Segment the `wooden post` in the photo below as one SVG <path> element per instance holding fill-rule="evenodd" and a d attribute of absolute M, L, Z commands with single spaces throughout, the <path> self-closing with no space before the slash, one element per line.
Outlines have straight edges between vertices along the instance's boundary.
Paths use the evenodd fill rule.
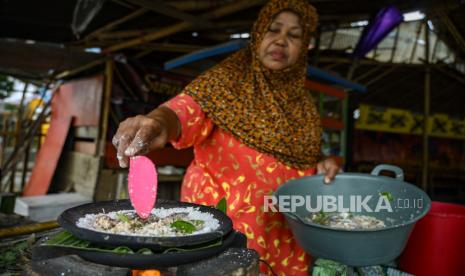
<path fill-rule="evenodd" d="M 436 36 L 436 38 L 433 48 L 432 56 L 430 62 L 434 63 L 436 60 L 436 56 L 438 45 L 440 40 L 438 36 Z"/>
<path fill-rule="evenodd" d="M 428 176 L 429 150 L 428 129 L 428 121 L 430 114 L 430 93 L 431 69 L 429 64 L 430 50 L 429 31 L 427 25 L 427 19 L 426 17 L 424 22 L 425 28 L 425 68 L 424 91 L 424 97 L 423 132 L 423 149 L 422 172 L 422 184 L 421 186 L 424 191 L 428 192 Z"/>
<path fill-rule="evenodd" d="M 359 63 L 359 59 L 357 58 L 355 58 L 353 59 L 348 71 L 347 78 L 348 80 L 352 80 L 356 69 L 357 68 Z"/>
<path fill-rule="evenodd" d="M 420 36 L 423 25 L 421 22 L 418 27 L 416 36 L 413 47 L 410 59 L 410 63 L 412 63 L 415 55 L 418 42 L 418 40 Z"/>
<path fill-rule="evenodd" d="M 15 148 L 20 146 L 21 145 L 21 141 L 22 122 L 23 108 L 25 97 L 29 84 L 30 83 L 25 83 L 18 109 L 16 119 L 16 123 L 14 135 L 13 146 Z M 15 184 L 16 168 L 16 164 L 12 167 L 12 171 L 10 175 L 10 183 L 9 192 L 15 193 Z"/>
<path fill-rule="evenodd" d="M 110 107 L 111 94 L 113 81 L 113 70 L 114 64 L 113 60 L 110 59 L 106 61 L 105 68 L 105 82 L 103 98 L 102 103 L 102 110 L 99 131 L 96 153 L 96 156 L 103 156 L 105 151 L 106 137 L 108 126 Z"/>
<path fill-rule="evenodd" d="M 400 31 L 400 27 L 399 25 L 396 29 L 395 40 L 394 38 L 394 43 L 391 53 L 390 62 L 392 63 L 394 59 L 397 48 L 399 36 Z"/>
<path fill-rule="evenodd" d="M 31 148 L 30 145 L 28 145 L 25 150 L 25 155 L 23 165 L 22 175 L 21 184 L 21 191 L 25 190 L 24 189 L 25 183 L 26 183 L 26 179 L 28 171 L 28 165 L 30 152 Z M 33 137 L 32 139 L 34 139 Z"/>

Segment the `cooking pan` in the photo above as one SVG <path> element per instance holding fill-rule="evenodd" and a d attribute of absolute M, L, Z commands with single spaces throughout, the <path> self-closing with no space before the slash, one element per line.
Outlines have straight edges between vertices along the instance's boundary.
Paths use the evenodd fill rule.
<path fill-rule="evenodd" d="M 275 193 L 277 197 L 298 195 L 299 196 L 310 196 L 310 202 L 317 197 L 330 196 L 338 199 L 343 199 L 343 206 L 350 202 L 350 197 L 371 197 L 367 205 L 370 209 L 362 208 L 353 214 L 373 216 L 385 222 L 386 227 L 372 230 L 355 230 L 337 229 L 311 222 L 307 218 L 316 208 L 315 202 L 311 203 L 312 211 L 306 206 L 297 207 L 293 213 L 288 207 L 283 212 L 289 224 L 298 243 L 312 256 L 330 259 L 352 266 L 368 266 L 389 263 L 399 256 L 404 248 L 415 223 L 427 213 L 430 208 L 431 202 L 427 194 L 415 186 L 403 181 L 403 171 L 399 167 L 388 165 L 378 165 L 370 174 L 354 173 L 343 173 L 337 174 L 334 180 L 330 185 L 324 184 L 322 174 L 289 181 L 279 187 Z M 373 213 L 381 197 L 390 198 L 391 211 L 387 209 L 381 209 Z M 395 173 L 395 178 L 378 175 L 382 171 L 389 171 Z M 277 205 L 283 207 L 284 201 Z M 384 203 L 386 199 L 382 199 Z"/>
<path fill-rule="evenodd" d="M 87 214 L 108 213 L 108 212 L 124 210 L 132 210 L 133 208 L 129 200 L 106 201 L 94 203 L 90 203 L 82 205 L 65 210 L 58 218 L 58 223 L 65 229 L 80 239 L 87 240 L 95 244 L 113 246 L 126 246 L 135 249 L 148 248 L 158 252 L 170 247 L 178 247 L 198 245 L 212 241 L 220 238 L 232 231 L 232 221 L 225 213 L 215 208 L 207 206 L 190 203 L 164 200 L 159 199 L 156 203 L 155 208 L 163 208 L 167 209 L 172 208 L 195 207 L 200 211 L 212 214 L 213 217 L 219 221 L 219 228 L 212 232 L 193 235 L 170 237 L 158 237 L 136 236 L 122 235 L 105 233 L 79 227 L 76 224 L 79 219 Z"/>

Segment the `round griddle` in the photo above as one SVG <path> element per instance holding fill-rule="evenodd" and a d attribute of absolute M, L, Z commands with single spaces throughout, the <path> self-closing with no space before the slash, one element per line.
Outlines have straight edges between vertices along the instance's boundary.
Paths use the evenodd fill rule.
<path fill-rule="evenodd" d="M 80 228 L 76 224 L 79 219 L 87 214 L 91 214 L 106 213 L 114 211 L 127 210 L 132 210 L 133 208 L 129 200 L 117 200 L 113 201 L 107 201 L 85 204 L 65 210 L 58 218 L 58 223 L 65 229 L 80 239 L 86 240 L 99 245 L 118 246 L 125 246 L 136 249 L 141 248 L 148 248 L 157 251 L 161 251 L 167 248 L 174 247 L 181 247 L 199 245 L 221 238 L 232 231 L 232 221 L 225 213 L 215 208 L 207 206 L 176 201 L 160 200 L 156 202 L 155 208 L 163 208 L 167 209 L 172 208 L 195 207 L 200 211 L 212 214 L 214 218 L 219 221 L 219 228 L 212 232 L 192 235 L 173 237 L 158 237 L 134 236 L 104 233 L 84 228 Z"/>

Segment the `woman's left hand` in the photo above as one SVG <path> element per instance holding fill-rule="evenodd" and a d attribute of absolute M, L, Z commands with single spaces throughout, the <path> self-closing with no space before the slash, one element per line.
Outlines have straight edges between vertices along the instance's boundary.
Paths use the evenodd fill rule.
<path fill-rule="evenodd" d="M 338 172 L 342 172 L 342 171 L 339 165 L 334 158 L 327 158 L 317 163 L 317 173 L 320 174 L 325 174 L 324 180 L 325 184 L 329 184 L 334 178 Z"/>

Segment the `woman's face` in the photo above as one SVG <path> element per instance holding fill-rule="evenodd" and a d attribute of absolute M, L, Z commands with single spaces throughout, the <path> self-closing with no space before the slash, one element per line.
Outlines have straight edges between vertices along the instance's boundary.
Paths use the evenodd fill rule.
<path fill-rule="evenodd" d="M 300 53 L 302 45 L 302 37 L 303 31 L 299 21 L 299 17 L 294 13 L 289 11 L 285 11 L 278 14 L 272 22 L 264 36 L 259 48 L 259 58 L 263 65 L 269 69 L 274 70 L 280 70 L 291 66 L 296 63 Z"/>

